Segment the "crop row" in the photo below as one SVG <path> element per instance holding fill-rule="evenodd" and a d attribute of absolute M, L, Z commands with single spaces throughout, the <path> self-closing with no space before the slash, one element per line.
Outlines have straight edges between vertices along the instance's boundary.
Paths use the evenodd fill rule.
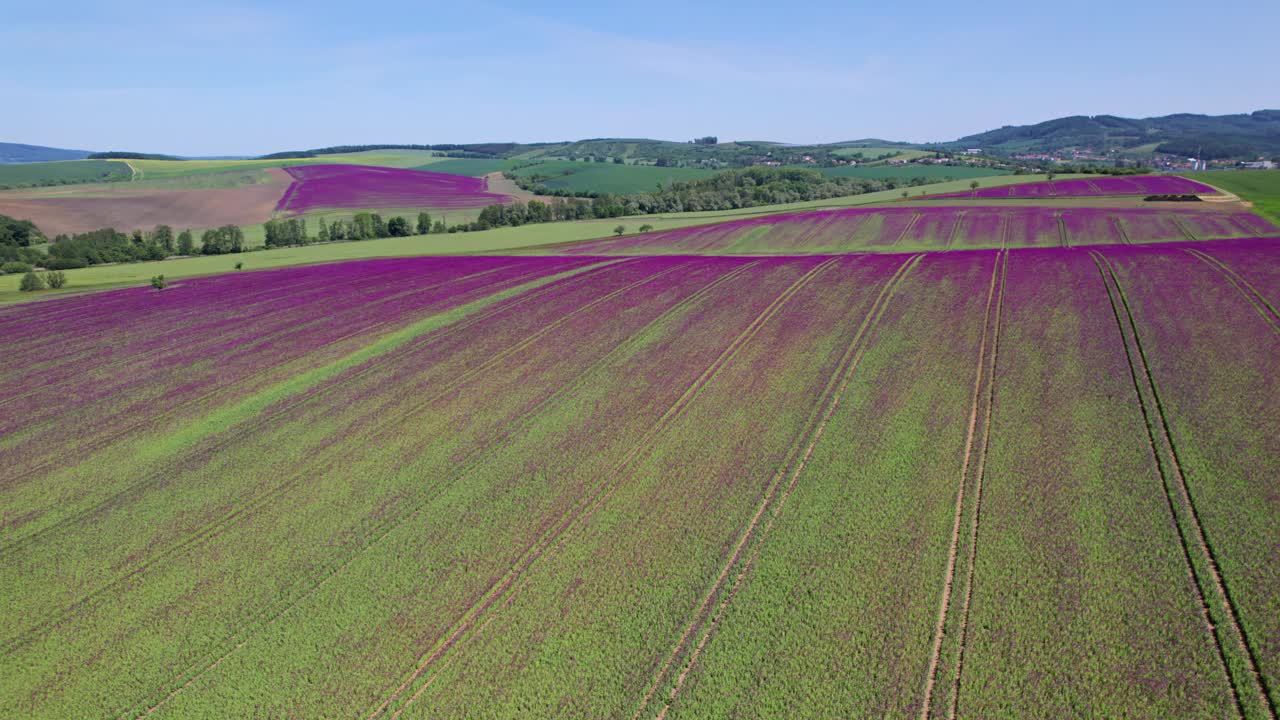
<path fill-rule="evenodd" d="M 557 249 L 567 254 L 645 254 L 668 253 L 718 254 L 806 254 L 856 251 L 895 252 L 973 248 L 1002 248 L 1131 244 L 1280 235 L 1280 228 L 1249 212 L 1219 210 L 1020 207 L 932 207 L 858 208 L 781 214 L 579 243 Z"/>

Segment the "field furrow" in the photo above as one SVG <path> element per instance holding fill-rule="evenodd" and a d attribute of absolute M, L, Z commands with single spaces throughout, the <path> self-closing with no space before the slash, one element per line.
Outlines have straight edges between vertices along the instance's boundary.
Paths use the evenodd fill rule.
<path fill-rule="evenodd" d="M 964 637 L 963 671 L 953 701 L 956 716 L 1218 716 L 1235 711 L 1181 548 L 1145 432 L 1125 352 L 1125 341 L 1090 256 L 1081 250 L 1045 250 L 1014 253 L 1007 272 L 983 487 L 979 543 L 973 554 L 974 576 Z"/>
<path fill-rule="evenodd" d="M 1167 436 L 1176 511 L 1236 688 L 1247 717 L 1273 717 L 1280 700 L 1280 624 L 1274 588 L 1279 585 L 1280 535 L 1273 520 L 1278 510 L 1274 483 L 1280 451 L 1275 434 L 1277 358 L 1280 354 L 1280 338 L 1257 304 L 1276 294 L 1275 274 L 1267 264 L 1249 265 L 1244 259 L 1258 256 L 1265 243 L 1241 242 L 1214 246 L 1212 255 L 1244 270 L 1237 273 L 1258 291 L 1252 297 L 1224 275 L 1221 268 L 1183 253 L 1177 276 L 1160 283 L 1142 271 L 1162 260 L 1141 252 L 1107 254 L 1124 291 L 1124 305 L 1141 341 L 1142 359 L 1154 387 L 1158 436 Z"/>
<path fill-rule="evenodd" d="M 958 481 L 951 536 L 937 619 L 934 628 L 933 644 L 926 672 L 920 712 L 920 717 L 927 720 L 935 713 L 934 693 L 940 674 L 944 677 L 955 676 L 954 685 L 958 683 L 964 647 L 963 635 L 972 585 L 973 543 L 976 539 L 981 499 L 981 483 L 989 437 L 990 399 L 994 394 L 992 377 L 999 329 L 999 313 L 1002 306 L 1004 285 L 1001 279 L 1002 268 L 1006 269 L 1005 252 L 994 254 L 973 383 L 971 406 L 965 441 L 965 450 Z M 952 597 L 962 544 L 962 521 L 966 514 L 973 517 L 969 557 L 960 572 L 966 580 L 963 603 L 959 620 L 952 617 Z M 944 661 L 943 646 L 948 637 L 958 637 L 953 648 Z M 942 702 L 937 705 L 950 707 L 952 703 Z M 947 691 L 954 684 L 945 682 Z M 986 412 L 979 414 L 985 403 Z M 966 494 L 971 496 L 966 503 Z"/>
<path fill-rule="evenodd" d="M 1188 488 L 1179 456 L 1169 429 L 1169 424 L 1128 300 L 1109 260 L 1100 252 L 1091 252 L 1107 286 L 1114 314 L 1123 336 L 1134 386 L 1144 418 L 1152 452 L 1166 492 L 1170 511 L 1180 532 L 1188 568 L 1198 588 L 1207 626 L 1216 643 L 1223 669 L 1236 703 L 1244 717 L 1274 717 L 1251 649 L 1246 642 L 1238 620 L 1238 613 L 1223 583 L 1221 572 L 1209 544 L 1193 498 Z"/>

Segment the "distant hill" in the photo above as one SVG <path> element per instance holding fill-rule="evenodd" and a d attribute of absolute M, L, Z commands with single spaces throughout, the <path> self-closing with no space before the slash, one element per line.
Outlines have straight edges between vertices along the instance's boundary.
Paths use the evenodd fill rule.
<path fill-rule="evenodd" d="M 90 155 L 90 151 L 56 148 L 25 144 L 0 142 L 0 164 L 56 161 L 85 159 Z"/>
<path fill-rule="evenodd" d="M 1280 155 L 1280 110 L 1260 110 L 1253 113 L 1217 116 L 1178 114 L 1152 118 L 1132 119 L 1106 115 L 1065 117 L 1025 126 L 1009 126 L 965 137 L 947 145 L 955 147 L 973 147 L 995 152 L 1055 152 L 1075 148 L 1088 148 L 1100 151 L 1143 149 L 1191 157 L 1201 153 L 1205 159 L 1230 158 L 1249 158 L 1259 155 Z"/>

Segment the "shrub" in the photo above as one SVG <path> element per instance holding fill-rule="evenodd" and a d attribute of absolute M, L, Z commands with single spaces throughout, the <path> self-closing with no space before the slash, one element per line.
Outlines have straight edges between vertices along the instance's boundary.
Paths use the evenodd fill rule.
<path fill-rule="evenodd" d="M 243 266 L 243 262 L 237 262 L 234 267 L 237 270 L 241 270 Z"/>
<path fill-rule="evenodd" d="M 66 278 L 65 273 L 58 271 L 45 273 L 44 280 L 50 289 L 61 289 L 66 283 Z"/>
<path fill-rule="evenodd" d="M 644 224 L 639 227 L 639 232 L 644 233 L 649 232 L 653 230 L 653 226 L 650 224 Z"/>
<path fill-rule="evenodd" d="M 624 225 L 617 225 L 614 229 L 615 235 L 620 236 L 625 233 L 626 229 Z"/>
<path fill-rule="evenodd" d="M 42 264 L 50 270 L 62 270 L 83 268 L 88 266 L 87 261 L 82 258 L 51 257 Z"/>
<path fill-rule="evenodd" d="M 0 265 L 0 269 L 6 274 L 18 274 L 31 272 L 34 267 L 30 264 L 18 261 L 9 261 Z"/>
<path fill-rule="evenodd" d="M 152 287 L 157 290 L 164 290 L 168 285 L 163 275 L 152 276 L 150 282 Z"/>
<path fill-rule="evenodd" d="M 20 291 L 27 292 L 31 292 L 45 289 L 45 283 L 41 276 L 33 272 L 27 272 L 20 282 Z"/>

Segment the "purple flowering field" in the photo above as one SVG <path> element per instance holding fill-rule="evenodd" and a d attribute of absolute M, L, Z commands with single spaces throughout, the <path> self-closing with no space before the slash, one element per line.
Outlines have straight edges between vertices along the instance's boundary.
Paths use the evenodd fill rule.
<path fill-rule="evenodd" d="M 580 242 L 555 248 L 556 252 L 568 254 L 611 255 L 666 253 L 728 254 L 824 253 L 858 251 L 895 252 L 973 248 L 1072 246 L 1215 240 L 1243 237 L 1280 236 L 1280 229 L 1256 214 L 1235 209 L 1167 208 L 1104 208 L 1036 206 L 936 206 L 851 208 L 767 215 L 753 218 Z"/>
<path fill-rule="evenodd" d="M 1004 198 L 1019 199 L 1072 198 L 1141 195 L 1180 194 L 1217 194 L 1217 190 L 1202 183 L 1173 175 L 1133 175 L 1129 176 L 1107 176 L 1004 185 L 999 187 L 980 188 L 970 191 L 931 195 L 930 199 L 966 198 L 985 199 Z"/>
<path fill-rule="evenodd" d="M 0 717 L 404 717 L 1275 717 L 1280 684 L 1280 228 L 1237 208 L 973 204 L 801 211 L 554 246 L 543 254 L 371 259 L 179 279 L 163 290 L 136 286 L 0 307 Z M 291 212 L 384 192 L 356 206 L 427 206 L 420 172 L 365 184 L 359 167 L 297 169 Z M 485 194 L 473 179 L 450 176 L 455 198 Z"/>
<path fill-rule="evenodd" d="M 476 208 L 509 201 L 509 196 L 488 192 L 486 181 L 482 178 L 406 169 L 345 164 L 314 164 L 284 168 L 294 179 L 277 204 L 275 211 L 298 214 L 325 209 L 414 208 L 449 209 Z"/>

